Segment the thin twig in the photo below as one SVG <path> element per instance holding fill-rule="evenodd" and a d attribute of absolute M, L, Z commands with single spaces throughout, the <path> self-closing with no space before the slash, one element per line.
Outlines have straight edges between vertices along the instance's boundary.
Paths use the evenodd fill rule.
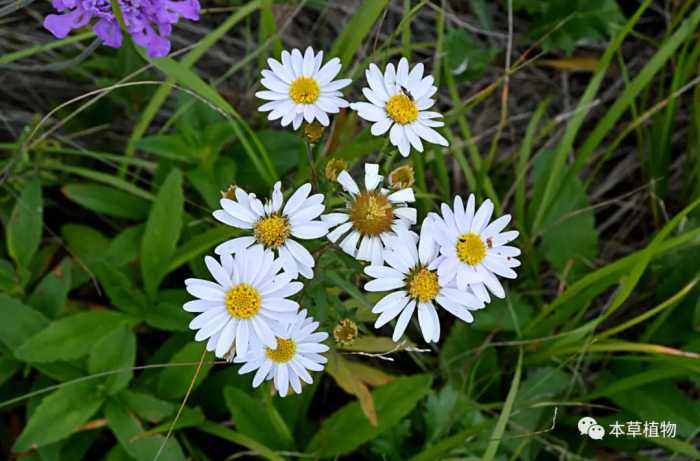
<path fill-rule="evenodd" d="M 176 415 L 175 416 L 161 445 L 153 460 L 153 461 L 157 461 L 165 447 L 183 410 L 192 391 L 195 383 L 200 373 L 207 352 L 206 349 L 203 352 L 194 375 L 192 379 L 185 395 Z"/>

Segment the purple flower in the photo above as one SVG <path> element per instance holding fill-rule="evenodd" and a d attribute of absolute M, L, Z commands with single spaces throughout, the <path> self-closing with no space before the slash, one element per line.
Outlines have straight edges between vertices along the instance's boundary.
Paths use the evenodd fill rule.
<path fill-rule="evenodd" d="M 147 49 L 149 57 L 162 57 L 169 53 L 171 44 L 168 38 L 172 30 L 172 25 L 177 23 L 181 18 L 198 21 L 200 8 L 198 0 L 118 0 L 127 30 L 132 37 L 135 43 Z M 49 14 L 44 21 L 44 27 L 58 38 L 64 38 L 74 29 L 82 27 L 94 20 L 92 27 L 97 36 L 109 47 L 118 48 L 122 45 L 122 31 L 112 9 L 111 0 L 52 0 L 53 7 L 61 14 Z"/>

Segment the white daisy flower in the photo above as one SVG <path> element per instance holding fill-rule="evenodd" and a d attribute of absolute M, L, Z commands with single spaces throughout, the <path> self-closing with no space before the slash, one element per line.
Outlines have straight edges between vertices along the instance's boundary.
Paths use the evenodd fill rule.
<path fill-rule="evenodd" d="M 301 290 L 303 286 L 301 282 L 292 281 L 292 277 L 286 272 L 279 273 L 284 263 L 281 259 L 276 259 L 271 251 L 256 246 L 248 250 L 239 251 L 236 255 L 222 255 L 220 264 L 215 258 L 209 256 L 205 257 L 205 263 L 215 282 L 198 279 L 189 279 L 185 280 L 187 292 L 199 299 L 185 303 L 183 307 L 185 311 L 199 313 L 189 324 L 189 329 L 198 330 L 195 336 L 196 342 L 208 339 L 206 350 L 215 352 L 216 356 L 222 358 L 230 351 L 235 342 L 236 355 L 245 355 L 250 341 L 258 341 L 271 348 L 277 348 L 276 337 L 270 325 L 276 322 L 288 322 L 294 319 L 299 306 L 297 302 L 287 299 Z"/>
<path fill-rule="evenodd" d="M 484 308 L 484 303 L 472 294 L 449 285 L 440 280 L 434 265 L 438 257 L 438 249 L 431 235 L 431 223 L 424 221 L 419 239 L 413 233 L 404 229 L 398 230 L 395 236 L 388 239 L 384 257 L 388 266 L 370 265 L 364 269 L 365 273 L 375 279 L 366 283 L 364 287 L 367 291 L 380 292 L 392 291 L 373 306 L 372 312 L 379 315 L 375 323 L 375 328 L 379 328 L 398 316 L 392 339 L 397 342 L 404 333 L 411 318 L 417 309 L 419 326 L 426 342 L 438 342 L 441 329 L 436 304 L 467 323 L 471 323 L 474 319 L 470 311 Z"/>
<path fill-rule="evenodd" d="M 329 347 L 321 343 L 328 338 L 328 334 L 324 332 L 314 332 L 320 325 L 311 318 L 306 316 L 306 310 L 301 310 L 292 323 L 285 325 L 278 324 L 275 328 L 277 347 L 273 348 L 259 343 L 252 347 L 247 355 L 235 357 L 234 362 L 245 363 L 239 370 L 240 375 L 257 370 L 253 379 L 253 387 L 258 387 L 264 380 L 272 380 L 275 387 L 282 398 L 286 396 L 290 386 L 297 394 L 301 393 L 301 381 L 311 384 L 313 379 L 307 370 L 322 371 L 327 360 L 321 353 L 328 351 Z"/>
<path fill-rule="evenodd" d="M 287 263 L 283 268 L 295 278 L 300 273 L 307 278 L 312 278 L 315 262 L 311 253 L 294 239 L 308 240 L 323 237 L 328 233 L 328 225 L 317 219 L 324 210 L 324 196 L 320 194 L 309 195 L 312 186 L 307 183 L 298 188 L 285 203 L 281 190 L 281 183 L 277 182 L 274 186 L 271 199 L 264 204 L 253 194 L 246 193 L 243 189 L 236 187 L 235 192 L 236 201 L 224 197 L 220 201 L 221 209 L 214 211 L 213 217 L 223 223 L 234 227 L 249 230 L 253 234 L 232 239 L 217 246 L 214 251 L 220 255 L 237 252 L 252 246 L 260 246 L 274 251 Z"/>
<path fill-rule="evenodd" d="M 439 276 L 444 282 L 454 281 L 460 291 L 470 287 L 478 298 L 486 302 L 491 302 L 488 291 L 500 298 L 505 298 L 505 292 L 496 275 L 514 280 L 518 274 L 512 269 L 521 265 L 516 258 L 521 252 L 517 247 L 505 245 L 519 236 L 517 231 L 502 232 L 511 219 L 511 215 L 505 215 L 488 224 L 495 206 L 488 199 L 475 211 L 475 196 L 470 194 L 465 209 L 461 197 L 455 196 L 453 211 L 448 205 L 443 203 L 441 208 L 442 216 L 432 213 L 428 217 L 432 222 L 432 233 L 440 249 L 441 257 L 437 267 Z"/>
<path fill-rule="evenodd" d="M 339 244 L 343 251 L 359 260 L 372 262 L 372 264 L 381 265 L 383 260 L 383 249 L 386 238 L 394 234 L 396 229 L 409 227 L 417 222 L 417 210 L 406 205 L 415 201 L 414 191 L 411 187 L 393 191 L 382 188 L 383 176 L 379 175 L 379 166 L 375 164 L 365 164 L 365 176 L 364 187 L 362 191 L 345 169 L 338 175 L 337 180 L 346 192 L 350 194 L 350 199 L 345 209 L 322 216 L 321 219 L 334 229 L 327 235 L 330 241 L 335 242 L 344 237 Z"/>
<path fill-rule="evenodd" d="M 424 66 L 420 62 L 409 71 L 408 59 L 402 58 L 395 69 L 392 63 L 387 64 L 384 75 L 375 64 L 371 64 L 365 74 L 369 88 L 363 88 L 363 93 L 369 102 L 355 102 L 349 106 L 357 111 L 359 116 L 373 123 L 371 133 L 377 137 L 389 131 L 390 142 L 398 148 L 402 156 L 407 157 L 410 153 L 411 146 L 421 153 L 423 150 L 422 140 L 447 147 L 448 141 L 433 128 L 443 126 L 441 113 L 427 110 L 436 102 L 431 98 L 437 91 L 437 87 L 433 85 L 435 79 L 430 75 L 423 77 Z"/>
<path fill-rule="evenodd" d="M 349 105 L 339 90 L 351 84 L 351 79 L 333 80 L 341 69 L 341 62 L 337 57 L 330 60 L 322 66 L 323 52 L 316 54 L 312 48 L 308 47 L 303 55 L 298 49 L 293 49 L 291 53 L 285 50 L 281 55 L 281 63 L 269 57 L 268 62 L 270 69 L 263 70 L 261 82 L 268 90 L 256 92 L 258 98 L 270 101 L 259 107 L 262 112 L 270 112 L 267 119 L 274 120 L 281 119 L 281 125 L 285 127 L 292 123 L 294 130 L 298 129 L 304 119 L 308 123 L 318 120 L 324 126 L 329 126 L 329 114 L 338 113 L 340 109 Z"/>

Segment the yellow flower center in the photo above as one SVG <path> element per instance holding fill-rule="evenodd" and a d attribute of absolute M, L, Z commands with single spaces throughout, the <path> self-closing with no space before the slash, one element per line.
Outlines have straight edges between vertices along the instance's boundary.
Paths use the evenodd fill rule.
<path fill-rule="evenodd" d="M 409 276 L 407 284 L 407 291 L 411 297 L 421 302 L 426 302 L 431 301 L 438 295 L 439 291 L 438 276 L 436 272 L 428 270 L 429 269 L 423 267 L 416 270 Z"/>
<path fill-rule="evenodd" d="M 320 95 L 320 88 L 315 79 L 308 77 L 300 77 L 292 81 L 289 90 L 289 97 L 297 104 L 312 104 L 316 102 Z"/>
<path fill-rule="evenodd" d="M 363 235 L 376 236 L 388 231 L 391 227 L 393 220 L 393 211 L 391 203 L 385 195 L 374 191 L 369 192 L 363 192 L 356 197 L 350 208 L 350 219 L 356 229 Z"/>
<path fill-rule="evenodd" d="M 275 363 L 285 363 L 289 361 L 294 357 L 296 350 L 296 343 L 291 339 L 284 339 L 276 336 L 277 347 L 275 350 L 268 347 L 265 348 L 266 356 Z"/>
<path fill-rule="evenodd" d="M 284 244 L 288 238 L 291 232 L 291 227 L 287 218 L 279 215 L 271 215 L 258 220 L 255 226 L 254 233 L 256 240 L 268 248 L 278 248 Z"/>
<path fill-rule="evenodd" d="M 486 246 L 480 237 L 480 236 L 473 232 L 469 232 L 460 236 L 456 245 L 456 251 L 459 258 L 462 262 L 473 266 L 481 262 L 486 256 Z"/>
<path fill-rule="evenodd" d="M 415 102 L 405 94 L 398 94 L 390 97 L 386 104 L 385 109 L 390 118 L 396 122 L 403 125 L 408 124 L 414 121 L 418 118 L 418 109 Z"/>
<path fill-rule="evenodd" d="M 232 287 L 227 291 L 225 298 L 225 303 L 227 310 L 232 317 L 239 319 L 248 319 L 256 315 L 260 309 L 261 303 L 261 297 L 257 289 L 247 284 L 242 283 Z"/>

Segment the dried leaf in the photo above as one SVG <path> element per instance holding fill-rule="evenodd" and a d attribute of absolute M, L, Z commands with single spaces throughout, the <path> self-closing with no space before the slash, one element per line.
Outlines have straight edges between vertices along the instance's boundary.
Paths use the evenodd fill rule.
<path fill-rule="evenodd" d="M 336 353 L 328 353 L 328 362 L 326 370 L 343 390 L 348 393 L 354 395 L 358 398 L 362 411 L 373 426 L 377 426 L 377 416 L 372 396 L 364 382 L 354 373 L 350 366 L 351 363 Z"/>
<path fill-rule="evenodd" d="M 555 59 L 548 59 L 538 60 L 537 63 L 542 66 L 548 67 L 563 71 L 584 72 L 593 72 L 597 69 L 599 62 L 599 58 L 591 56 L 574 56 L 574 57 Z"/>

